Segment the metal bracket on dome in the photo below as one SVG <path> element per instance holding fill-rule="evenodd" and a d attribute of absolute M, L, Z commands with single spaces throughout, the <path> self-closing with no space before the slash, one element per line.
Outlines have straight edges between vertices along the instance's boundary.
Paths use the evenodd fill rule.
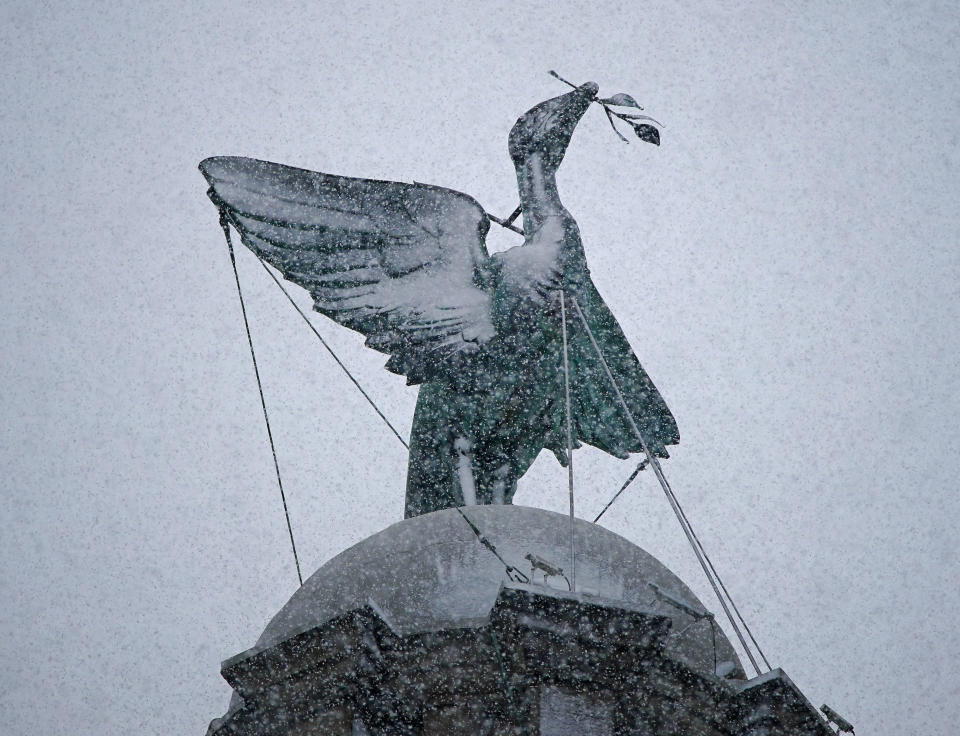
<path fill-rule="evenodd" d="M 500 554 L 495 547 L 481 532 L 474 522 L 469 519 L 460 507 L 455 507 L 455 509 L 468 525 L 475 535 L 480 543 L 487 549 L 504 565 L 508 578 L 513 582 L 517 582 L 525 584 L 529 584 L 531 580 L 527 575 L 517 568 L 509 564 Z"/>
<path fill-rule="evenodd" d="M 570 579 L 564 574 L 564 570 L 549 561 L 531 553 L 524 556 L 531 564 L 531 575 L 538 569 L 543 572 L 544 578 L 543 582 L 546 587 L 552 587 L 547 584 L 547 580 L 552 577 L 562 577 L 566 583 L 570 592 L 574 589 Z"/>
<path fill-rule="evenodd" d="M 647 584 L 654 590 L 655 598 L 682 611 L 697 620 L 708 619 L 715 619 L 714 614 L 708 611 L 699 611 L 690 606 L 674 596 L 666 592 L 653 582 Z"/>

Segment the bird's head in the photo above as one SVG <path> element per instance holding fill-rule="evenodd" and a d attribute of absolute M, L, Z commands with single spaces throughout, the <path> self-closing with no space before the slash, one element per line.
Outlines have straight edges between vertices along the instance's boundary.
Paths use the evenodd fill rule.
<path fill-rule="evenodd" d="M 509 151 L 515 165 L 520 166 L 531 156 L 540 155 L 544 166 L 555 172 L 563 158 L 575 127 L 598 93 L 598 85 L 593 82 L 587 82 L 570 92 L 550 99 L 535 106 L 517 120 L 509 135 Z"/>

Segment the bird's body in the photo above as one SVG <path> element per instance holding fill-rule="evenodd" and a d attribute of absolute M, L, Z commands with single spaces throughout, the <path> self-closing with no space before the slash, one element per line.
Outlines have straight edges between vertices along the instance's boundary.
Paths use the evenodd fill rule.
<path fill-rule="evenodd" d="M 557 195 L 555 174 L 577 122 L 596 94 L 596 85 L 589 84 L 540 104 L 519 119 L 510 134 L 510 152 L 516 166 L 524 221 L 524 244 L 489 257 L 483 241 L 490 221 L 478 204 L 466 195 L 434 187 L 349 179 L 241 158 L 209 158 L 200 165 L 211 186 L 211 196 L 253 251 L 283 271 L 285 277 L 311 290 L 317 310 L 367 335 L 367 345 L 391 354 L 387 367 L 421 386 L 411 433 L 405 514 L 412 516 L 447 507 L 476 503 L 510 503 L 518 480 L 544 447 L 566 463 L 566 446 L 560 299 L 580 310 L 567 321 L 573 443 L 586 442 L 621 458 L 641 450 L 578 316 L 583 313 L 650 449 L 665 456 L 665 446 L 679 441 L 675 421 L 591 281 L 578 228 Z"/>

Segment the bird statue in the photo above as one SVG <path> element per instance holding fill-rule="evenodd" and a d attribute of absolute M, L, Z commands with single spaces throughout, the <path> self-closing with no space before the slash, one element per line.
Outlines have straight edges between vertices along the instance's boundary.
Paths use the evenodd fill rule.
<path fill-rule="evenodd" d="M 577 224 L 559 198 L 555 177 L 576 126 L 597 95 L 598 86 L 591 81 L 533 107 L 517 120 L 509 135 L 509 152 L 517 172 L 524 244 L 490 256 L 484 242 L 492 219 L 471 196 L 436 186 L 341 177 L 243 157 L 212 157 L 200 163 L 212 200 L 249 249 L 311 295 L 316 311 L 366 336 L 366 345 L 390 356 L 385 368 L 420 386 L 410 438 L 405 510 L 406 517 L 463 505 L 511 503 L 519 480 L 543 448 L 550 449 L 565 467 L 569 450 L 586 443 L 622 459 L 644 449 L 632 422 L 652 454 L 667 458 L 666 446 L 680 441 L 675 420 L 591 280 Z M 565 397 L 564 337 L 570 403 Z M 610 379 L 615 380 L 623 400 L 616 395 Z"/>

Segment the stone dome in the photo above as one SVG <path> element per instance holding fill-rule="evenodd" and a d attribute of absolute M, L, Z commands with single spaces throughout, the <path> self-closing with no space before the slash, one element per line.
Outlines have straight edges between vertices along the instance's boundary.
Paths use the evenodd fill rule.
<path fill-rule="evenodd" d="M 399 636 L 450 629 L 484 626 L 503 583 L 510 583 L 503 565 L 478 539 L 456 509 L 447 509 L 398 522 L 337 555 L 316 571 L 269 623 L 254 648 L 232 659 L 247 657 L 347 612 L 368 605 L 373 607 Z M 696 616 L 708 611 L 684 583 L 650 554 L 612 531 L 579 519 L 575 520 L 576 593 L 568 593 L 562 578 L 543 579 L 542 573 L 532 574 L 528 553 L 564 568 L 569 568 L 569 517 L 551 511 L 512 505 L 485 505 L 464 508 L 465 513 L 508 563 L 531 575 L 537 588 L 558 596 L 573 596 L 610 605 L 642 609 L 672 618 L 673 625 L 664 653 L 703 674 L 714 674 L 714 661 L 720 674 L 743 677 L 742 668 L 729 641 L 710 619 Z"/>

